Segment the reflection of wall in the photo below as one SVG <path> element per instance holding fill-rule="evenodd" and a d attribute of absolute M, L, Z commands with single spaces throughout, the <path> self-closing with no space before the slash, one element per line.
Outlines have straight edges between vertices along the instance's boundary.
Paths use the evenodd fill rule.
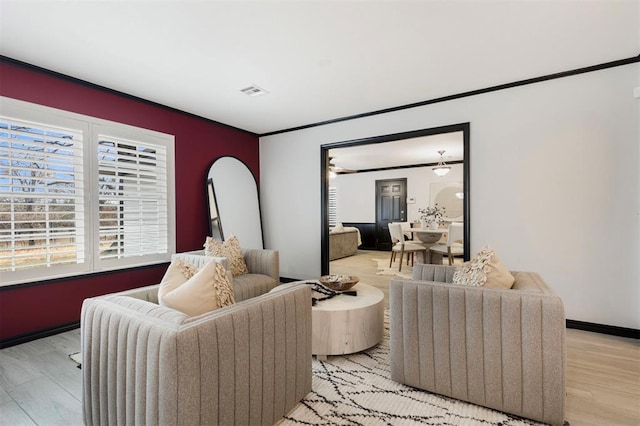
<path fill-rule="evenodd" d="M 405 110 L 264 137 L 260 141 L 261 191 L 266 245 L 280 250 L 281 276 L 310 278 L 320 274 L 321 223 L 320 208 L 320 145 L 329 143 L 465 122 L 470 122 L 470 168 L 471 252 L 475 253 L 486 244 L 493 246 L 507 266 L 515 270 L 531 270 L 539 272 L 563 299 L 569 319 L 640 329 L 638 306 L 640 298 L 640 223 L 637 218 L 640 195 L 639 104 L 632 94 L 638 83 L 640 64 L 627 65 Z M 301 206 L 300 213 L 283 219 L 283 206 Z M 602 249 L 604 242 L 617 250 Z"/>
<path fill-rule="evenodd" d="M 447 182 L 432 182 L 430 186 L 430 205 L 432 206 L 437 205 L 443 209 L 443 218 L 459 221 L 463 221 L 464 206 L 463 205 L 463 185 L 461 181 L 451 181 Z"/>
<path fill-rule="evenodd" d="M 339 222 L 358 222 L 371 223 L 375 222 L 375 181 L 384 179 L 407 178 L 407 198 L 415 198 L 416 203 L 407 205 L 408 221 L 414 221 L 419 215 L 416 209 L 427 207 L 430 202 L 430 190 L 432 182 L 445 182 L 462 181 L 462 164 L 454 164 L 451 171 L 444 177 L 440 178 L 432 172 L 431 167 L 425 167 L 339 175 L 331 181 L 331 185 L 337 188 L 338 197 L 337 210 L 337 217 Z"/>

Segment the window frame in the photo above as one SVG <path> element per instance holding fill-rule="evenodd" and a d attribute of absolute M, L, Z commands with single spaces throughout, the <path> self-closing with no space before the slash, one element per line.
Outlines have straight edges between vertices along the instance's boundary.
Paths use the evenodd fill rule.
<path fill-rule="evenodd" d="M 0 286 L 4 286 L 77 276 L 170 262 L 171 255 L 175 253 L 176 243 L 175 163 L 175 136 L 164 133 L 58 109 L 0 96 L 0 115 L 53 127 L 67 127 L 81 131 L 83 136 L 82 141 L 84 228 L 84 263 L 80 263 L 30 268 L 13 271 L 0 271 Z M 166 168 L 167 186 L 166 190 L 167 226 L 167 253 L 150 254 L 106 260 L 100 260 L 98 196 L 99 173 L 98 164 L 98 133 L 104 134 L 105 129 L 113 136 L 149 144 L 165 146 L 166 152 Z"/>

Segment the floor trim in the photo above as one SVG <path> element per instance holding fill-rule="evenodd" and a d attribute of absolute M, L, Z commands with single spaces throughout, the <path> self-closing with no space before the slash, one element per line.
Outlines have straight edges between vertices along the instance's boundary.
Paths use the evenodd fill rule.
<path fill-rule="evenodd" d="M 628 328 L 608 325 L 568 319 L 566 321 L 566 328 L 575 329 L 622 337 L 629 338 L 640 339 L 640 330 L 638 329 Z"/>
<path fill-rule="evenodd" d="M 301 281 L 302 280 L 294 278 L 280 277 L 280 283 L 289 283 L 297 281 Z"/>
<path fill-rule="evenodd" d="M 80 320 L 49 328 L 26 333 L 11 337 L 10 338 L 0 339 L 0 349 L 6 348 L 46 337 L 72 330 L 80 327 Z"/>

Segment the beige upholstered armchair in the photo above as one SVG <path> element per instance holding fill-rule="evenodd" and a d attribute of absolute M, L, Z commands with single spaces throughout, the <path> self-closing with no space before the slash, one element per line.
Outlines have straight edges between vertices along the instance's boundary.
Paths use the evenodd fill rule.
<path fill-rule="evenodd" d="M 394 278 L 390 284 L 390 329 L 391 371 L 392 379 L 408 385 L 520 416 L 555 425 L 562 425 L 564 420 L 565 388 L 565 316 L 562 302 L 536 272 L 512 272 L 516 282 L 511 290 L 456 285 L 451 283 L 455 267 L 425 264 L 416 264 L 413 271 L 413 280 Z"/>
<path fill-rule="evenodd" d="M 85 300 L 82 309 L 81 325 L 83 364 L 83 411 L 85 424 L 214 425 L 271 425 L 292 409 L 311 389 L 311 295 L 308 286 L 301 284 L 276 292 L 248 298 L 235 304 L 193 317 L 157 304 L 158 285 Z"/>

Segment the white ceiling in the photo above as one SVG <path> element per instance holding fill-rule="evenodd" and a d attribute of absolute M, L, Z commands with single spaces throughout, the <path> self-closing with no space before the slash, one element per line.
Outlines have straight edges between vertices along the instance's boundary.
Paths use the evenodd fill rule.
<path fill-rule="evenodd" d="M 387 108 L 639 55 L 638 1 L 380 1 L 59 1 L 1 0 L 0 5 L 0 54 L 259 134 Z M 254 83 L 270 93 L 260 97 L 249 97 L 239 91 Z"/>

